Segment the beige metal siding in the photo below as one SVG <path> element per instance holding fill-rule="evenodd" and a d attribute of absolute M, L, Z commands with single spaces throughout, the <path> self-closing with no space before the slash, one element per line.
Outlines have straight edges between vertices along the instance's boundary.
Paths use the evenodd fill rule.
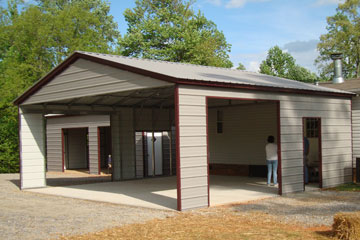
<path fill-rule="evenodd" d="M 162 156 L 163 162 L 163 175 L 172 175 L 172 171 L 171 152 L 171 147 L 170 136 L 171 132 L 166 132 L 164 131 L 163 133 L 162 140 L 163 158 Z"/>
<path fill-rule="evenodd" d="M 206 105 L 204 96 L 192 96 L 192 101 L 190 101 L 187 95 L 182 93 L 181 87 L 179 90 L 179 119 L 180 151 L 180 158 L 181 196 L 181 204 L 182 210 L 199 207 L 203 207 L 208 206 L 208 195 L 207 172 L 207 161 L 206 132 Z M 189 117 L 191 117 L 191 122 L 189 121 Z"/>
<path fill-rule="evenodd" d="M 360 158 L 360 97 L 358 96 L 352 98 L 352 134 L 353 140 L 352 145 L 353 143 L 353 153 L 354 161 L 356 158 Z"/>
<path fill-rule="evenodd" d="M 276 100 L 280 101 L 281 145 L 285 147 L 281 149 L 282 163 L 282 187 L 283 193 L 301 191 L 303 190 L 303 168 L 302 121 L 303 117 L 321 117 L 322 123 L 322 152 L 323 156 L 322 161 L 324 166 L 336 169 L 333 171 L 323 171 L 323 186 L 325 187 L 337 185 L 351 180 L 351 173 L 346 168 L 351 161 L 351 143 L 347 140 L 351 139 L 350 118 L 351 120 L 350 99 L 321 96 L 311 96 L 282 93 L 274 93 L 218 88 L 212 88 L 188 86 L 181 85 L 179 88 L 180 102 L 182 98 L 186 99 L 189 105 L 182 103 L 182 107 L 180 103 L 180 129 L 186 122 L 185 116 L 190 117 L 199 116 L 199 119 L 203 118 L 206 108 L 201 106 L 205 101 L 205 96 L 238 98 L 251 99 Z M 186 141 L 183 137 L 191 139 L 200 135 L 206 135 L 206 126 L 203 124 L 204 120 L 198 120 L 193 124 L 197 126 L 188 126 L 180 132 L 182 140 L 180 140 L 184 146 Z M 196 164 L 194 161 L 189 161 L 180 154 L 181 163 Z M 190 156 L 196 149 L 190 148 L 186 150 L 185 155 Z M 332 159 L 335 156 L 346 165 L 339 165 Z M 198 164 L 203 164 L 206 158 L 202 158 L 199 155 Z M 180 153 L 185 151 L 186 147 L 180 145 Z M 195 182 L 188 187 L 193 187 L 199 184 Z M 188 171 L 181 168 L 181 172 Z M 340 123 L 336 122 L 340 118 Z"/>
<path fill-rule="evenodd" d="M 210 108 L 208 114 L 208 123 L 209 151 L 210 155 L 209 160 L 210 163 L 232 164 L 257 165 L 266 165 L 265 146 L 267 138 L 270 135 L 277 136 L 277 107 L 276 103 L 260 103 L 258 104 L 247 104 L 243 106 L 238 106 L 218 108 Z M 223 114 L 223 133 L 217 133 L 217 110 L 221 110 Z M 204 144 L 206 143 L 206 138 L 194 139 L 198 142 Z M 287 148 L 291 148 L 293 146 L 287 146 Z M 194 142 L 189 144 L 194 144 Z"/>
<path fill-rule="evenodd" d="M 144 158 L 143 139 L 143 133 L 141 132 L 136 132 L 135 136 L 136 154 L 136 178 L 143 178 L 144 176 Z"/>
<path fill-rule="evenodd" d="M 47 136 L 47 165 L 48 171 L 62 171 L 62 150 L 61 133 L 61 129 L 66 128 L 89 128 L 89 151 L 90 173 L 94 174 L 98 174 L 98 157 L 97 153 L 98 149 L 97 143 L 98 139 L 97 134 L 97 127 L 102 126 L 110 126 L 110 120 L 109 116 L 105 115 L 87 115 L 85 116 L 76 116 L 68 117 L 70 116 L 52 118 L 48 118 L 46 126 Z"/>
<path fill-rule="evenodd" d="M 89 170 L 90 174 L 99 174 L 99 156 L 98 154 L 100 150 L 98 147 L 98 130 L 97 126 L 90 126 L 88 129 L 88 137 L 89 165 Z"/>
<path fill-rule="evenodd" d="M 101 64 L 82 59 L 79 59 L 38 91 L 26 100 L 23 104 L 29 104 L 74 98 L 110 93 L 155 87 L 169 86 L 173 84 L 147 77 Z"/>
<path fill-rule="evenodd" d="M 119 126 L 120 134 L 120 150 L 122 173 L 122 179 L 131 179 L 135 178 L 135 132 L 134 128 L 133 109 L 123 109 L 120 113 L 120 128 Z"/>
<path fill-rule="evenodd" d="M 122 176 L 121 174 L 120 153 L 120 118 L 119 113 L 115 113 L 117 114 L 111 114 L 110 119 L 111 130 L 112 144 L 112 177 L 113 181 L 117 181 L 121 180 Z"/>
<path fill-rule="evenodd" d="M 151 109 L 147 108 L 148 109 L 142 108 L 136 108 L 134 109 L 135 113 L 135 121 L 134 119 L 135 125 L 135 129 L 138 131 L 159 131 L 170 130 L 171 123 L 169 109 L 163 109 L 155 108 Z"/>
<path fill-rule="evenodd" d="M 45 174 L 45 153 L 44 130 L 44 123 L 42 114 L 30 114 L 22 113 L 20 109 L 20 153 L 21 161 L 20 165 L 21 183 L 21 189 L 42 187 L 46 187 Z"/>

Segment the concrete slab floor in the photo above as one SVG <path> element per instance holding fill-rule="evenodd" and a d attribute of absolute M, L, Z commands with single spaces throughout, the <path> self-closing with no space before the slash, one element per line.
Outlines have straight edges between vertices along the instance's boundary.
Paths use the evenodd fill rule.
<path fill-rule="evenodd" d="M 115 182 L 107 182 L 78 185 L 58 187 L 51 187 L 26 190 L 28 191 L 74 198 L 112 203 L 159 209 L 176 210 L 177 200 L 176 177 L 163 177 L 144 179 Z M 210 176 L 210 205 L 212 206 L 233 203 L 237 203 L 277 196 L 278 189 L 274 187 L 270 187 L 266 186 L 266 179 L 260 178 L 252 178 L 236 176 Z"/>

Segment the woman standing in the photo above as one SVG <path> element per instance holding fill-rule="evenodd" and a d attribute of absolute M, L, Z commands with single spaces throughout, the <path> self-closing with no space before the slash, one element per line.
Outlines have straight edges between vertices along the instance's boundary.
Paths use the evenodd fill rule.
<path fill-rule="evenodd" d="M 278 163 L 277 144 L 274 143 L 275 139 L 274 136 L 268 136 L 267 143 L 265 148 L 266 152 L 266 157 L 268 170 L 267 179 L 267 185 L 270 186 L 271 181 L 271 177 L 273 174 L 273 183 L 277 188 L 277 171 Z"/>

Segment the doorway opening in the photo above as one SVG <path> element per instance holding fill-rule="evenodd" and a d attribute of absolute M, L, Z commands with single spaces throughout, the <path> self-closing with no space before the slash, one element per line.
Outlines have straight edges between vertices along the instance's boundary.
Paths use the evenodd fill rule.
<path fill-rule="evenodd" d="M 322 163 L 321 140 L 321 118 L 303 118 L 303 146 L 304 152 L 303 150 L 304 170 L 304 190 L 312 188 L 322 187 Z"/>
<path fill-rule="evenodd" d="M 155 131 L 157 132 L 149 131 L 136 131 L 135 134 L 136 158 L 136 178 L 141 178 L 163 176 L 168 176 L 175 175 L 176 170 L 175 145 L 175 138 L 171 136 L 173 136 L 173 131 Z"/>
<path fill-rule="evenodd" d="M 99 168 L 99 174 L 104 173 L 109 174 L 111 173 L 111 169 L 109 164 L 111 164 L 111 157 L 112 151 L 111 153 L 112 148 L 111 133 L 111 128 L 109 127 L 98 127 L 98 141 L 99 161 L 99 165 L 98 170 Z"/>
<path fill-rule="evenodd" d="M 89 171 L 89 165 L 88 142 L 88 128 L 70 128 L 68 129 L 62 129 L 63 133 L 63 159 L 64 157 L 63 166 L 63 171 L 68 170 L 78 170 Z"/>

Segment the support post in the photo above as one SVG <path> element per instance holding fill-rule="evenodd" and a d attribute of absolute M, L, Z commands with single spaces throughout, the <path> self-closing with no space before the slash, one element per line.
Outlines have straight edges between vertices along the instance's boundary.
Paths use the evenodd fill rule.
<path fill-rule="evenodd" d="M 19 136 L 20 144 L 19 142 L 20 158 L 20 188 L 23 189 L 44 187 L 46 186 L 45 167 L 45 155 L 44 122 L 43 115 L 39 114 L 23 113 L 20 107 L 19 109 Z"/>

